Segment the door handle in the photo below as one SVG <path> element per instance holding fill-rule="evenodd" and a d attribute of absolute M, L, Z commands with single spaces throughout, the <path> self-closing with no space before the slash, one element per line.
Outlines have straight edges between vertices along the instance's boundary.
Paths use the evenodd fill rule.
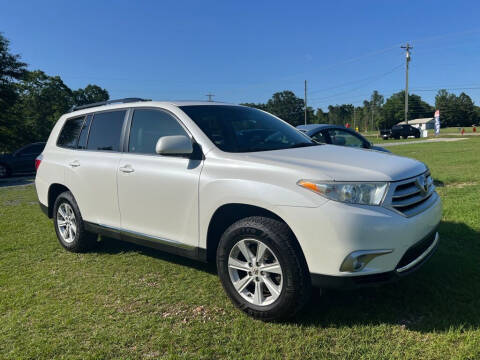
<path fill-rule="evenodd" d="M 119 168 L 119 170 L 125 173 L 130 173 L 134 172 L 134 169 L 130 166 L 132 165 L 126 165 L 124 166 Z"/>
<path fill-rule="evenodd" d="M 69 162 L 69 166 L 74 167 L 78 167 L 80 166 L 80 162 L 78 160 L 74 160 L 74 161 Z"/>

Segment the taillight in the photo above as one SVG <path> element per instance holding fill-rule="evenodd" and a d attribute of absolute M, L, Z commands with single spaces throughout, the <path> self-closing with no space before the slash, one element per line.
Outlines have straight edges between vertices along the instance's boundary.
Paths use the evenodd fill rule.
<path fill-rule="evenodd" d="M 35 168 L 37 172 L 40 165 L 43 158 L 42 154 L 40 154 L 35 160 Z"/>

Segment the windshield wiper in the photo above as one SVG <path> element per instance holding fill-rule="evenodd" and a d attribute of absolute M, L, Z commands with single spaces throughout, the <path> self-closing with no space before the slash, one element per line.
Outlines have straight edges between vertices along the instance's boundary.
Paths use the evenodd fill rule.
<path fill-rule="evenodd" d="M 320 143 L 313 142 L 311 143 L 301 143 L 295 144 L 289 147 L 288 148 L 288 149 L 295 148 L 305 147 L 321 145 Z"/>

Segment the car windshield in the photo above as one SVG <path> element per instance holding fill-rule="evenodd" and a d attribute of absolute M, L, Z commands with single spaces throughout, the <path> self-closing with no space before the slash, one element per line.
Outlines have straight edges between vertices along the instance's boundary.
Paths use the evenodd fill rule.
<path fill-rule="evenodd" d="M 190 105 L 180 107 L 202 130 L 217 147 L 226 152 L 250 152 L 276 150 L 319 145 L 302 133 L 284 122 L 273 116 L 257 109 L 241 106 L 217 105 Z"/>

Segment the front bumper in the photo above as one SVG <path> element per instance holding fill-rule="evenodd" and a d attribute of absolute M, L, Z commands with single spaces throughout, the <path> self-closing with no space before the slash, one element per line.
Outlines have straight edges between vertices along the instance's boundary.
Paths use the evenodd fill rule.
<path fill-rule="evenodd" d="M 428 209 L 412 217 L 406 217 L 386 208 L 377 206 L 358 206 L 329 201 L 316 208 L 292 207 L 278 207 L 278 214 L 292 229 L 303 251 L 310 273 L 336 277 L 355 277 L 394 272 L 404 255 L 414 246 L 433 233 L 437 228 L 442 216 L 442 206 L 440 197 L 434 192 L 434 200 Z M 376 257 L 358 271 L 349 272 L 340 270 L 342 264 L 348 255 L 357 251 L 369 251 L 372 250 L 392 250 L 389 253 Z"/>
<path fill-rule="evenodd" d="M 378 286 L 400 280 L 401 278 L 414 272 L 420 268 L 425 263 L 426 263 L 435 252 L 438 247 L 439 241 L 439 235 L 436 230 L 430 234 L 407 250 L 395 269 L 395 270 L 386 272 L 360 276 L 333 276 L 311 273 L 312 286 L 328 289 L 336 289 L 347 290 L 372 286 Z"/>

